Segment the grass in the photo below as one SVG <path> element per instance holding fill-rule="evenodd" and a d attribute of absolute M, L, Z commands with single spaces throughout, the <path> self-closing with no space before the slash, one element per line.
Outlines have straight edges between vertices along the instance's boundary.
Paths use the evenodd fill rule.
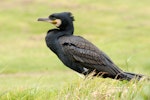
<path fill-rule="evenodd" d="M 86 0 L 71 0 L 69 1 L 65 0 L 59 1 L 55 0 L 47 1 L 38 0 L 38 1 L 32 0 L 34 1 L 22 0 L 23 1 L 16 0 L 12 1 L 8 0 L 3 0 L 0 4 L 1 7 L 0 12 L 0 58 L 1 56 L 0 65 L 0 100 L 14 100 L 18 99 L 27 100 L 39 100 L 43 99 L 45 100 L 49 99 L 54 100 L 56 99 L 73 100 L 79 99 L 84 100 L 96 99 L 109 100 L 120 100 L 124 99 L 128 100 L 146 100 L 150 99 L 150 83 L 145 80 L 139 82 L 133 81 L 129 82 L 98 78 L 90 79 L 85 80 L 81 78 L 74 72 L 69 69 L 63 65 L 53 53 L 49 51 L 45 44 L 44 38 L 48 29 L 53 28 L 53 26 L 46 23 L 41 23 L 37 22 L 37 18 L 42 17 L 46 17 L 50 14 L 56 12 L 71 11 L 75 17 L 75 34 L 80 35 L 84 37 L 93 43 L 102 50 L 106 52 L 119 67 L 126 71 L 150 75 L 150 55 L 149 50 L 150 38 L 149 29 L 150 23 L 149 19 L 150 15 L 149 9 L 150 9 L 149 5 L 150 1 L 144 0 L 141 2 L 136 0 L 128 1 L 130 0 L 122 1 L 110 1 L 98 0 L 100 1 L 92 0 L 94 1 Z"/>
<path fill-rule="evenodd" d="M 92 79 L 82 80 L 78 81 L 70 85 L 63 89 L 59 96 L 61 99 L 61 97 L 65 97 L 66 100 L 70 100 L 74 99 L 77 100 L 79 99 L 84 100 L 88 99 L 86 100 L 132 100 L 136 99 L 135 100 L 139 99 L 139 100 L 143 99 L 144 100 L 148 100 L 150 98 L 148 94 L 150 93 L 149 88 L 150 90 L 150 84 L 145 81 L 140 81 L 142 82 L 137 83 L 134 80 L 130 82 L 123 81 L 123 82 L 111 80 L 109 79 L 102 79 L 96 78 L 91 80 Z M 145 85 L 145 86 L 143 85 L 144 83 Z"/>

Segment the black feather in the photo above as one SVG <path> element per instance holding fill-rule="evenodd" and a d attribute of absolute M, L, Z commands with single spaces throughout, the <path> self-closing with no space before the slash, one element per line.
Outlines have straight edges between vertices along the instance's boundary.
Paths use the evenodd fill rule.
<path fill-rule="evenodd" d="M 56 13 L 49 16 L 56 19 L 56 17 L 61 19 L 63 23 L 62 24 L 58 29 L 53 29 L 49 31 L 45 39 L 47 45 L 58 57 L 66 66 L 79 73 L 81 73 L 85 75 L 90 73 L 94 71 L 95 72 L 94 76 L 101 76 L 101 74 L 104 78 L 107 77 L 115 79 L 128 80 L 130 80 L 134 78 L 134 77 L 138 77 L 138 79 L 142 78 L 144 76 L 142 75 L 136 74 L 122 71 L 119 67 L 116 66 L 113 62 L 105 53 L 100 50 L 90 42 L 87 40 L 79 36 L 75 36 L 73 35 L 74 29 L 73 24 L 74 18 L 71 12 L 65 12 L 61 13 Z"/>

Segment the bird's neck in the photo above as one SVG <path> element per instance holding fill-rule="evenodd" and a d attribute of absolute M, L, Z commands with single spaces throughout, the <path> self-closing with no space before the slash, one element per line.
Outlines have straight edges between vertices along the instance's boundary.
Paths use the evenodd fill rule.
<path fill-rule="evenodd" d="M 62 36 L 64 36 L 65 32 L 63 32 L 58 29 L 53 29 L 49 30 L 46 37 L 45 38 L 47 46 L 55 53 L 57 54 L 58 49 L 59 51 L 60 45 L 58 41 L 58 39 Z"/>
<path fill-rule="evenodd" d="M 70 23 L 70 24 L 64 27 L 60 28 L 60 32 L 61 30 L 64 34 L 65 35 L 73 35 L 74 31 L 74 28 L 73 23 Z"/>

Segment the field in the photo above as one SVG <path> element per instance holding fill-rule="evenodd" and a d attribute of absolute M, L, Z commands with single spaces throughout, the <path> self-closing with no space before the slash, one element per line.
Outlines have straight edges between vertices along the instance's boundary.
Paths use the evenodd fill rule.
<path fill-rule="evenodd" d="M 149 76 L 150 76 L 150 20 L 150 1 L 144 0 L 141 2 L 138 0 L 115 1 L 107 0 L 70 0 L 71 1 L 63 0 L 52 0 L 48 1 L 38 0 L 12 0 L 2 0 L 0 4 L 1 7 L 0 12 L 0 59 L 0 100 L 150 100 L 150 82 L 145 79 L 138 82 L 135 79 L 130 82 L 124 81 L 118 81 L 110 79 L 97 78 L 91 79 L 91 77 L 85 79 L 81 77 L 75 72 L 64 66 L 56 56 L 46 47 L 45 38 L 46 32 L 50 29 L 55 27 L 47 23 L 36 22 L 39 17 L 46 17 L 53 13 L 68 11 L 72 12 L 75 18 L 74 26 L 75 28 L 75 35 L 79 35 L 89 40 L 90 41 L 112 58 L 113 61 L 122 69 L 126 71 L 143 74 Z"/>

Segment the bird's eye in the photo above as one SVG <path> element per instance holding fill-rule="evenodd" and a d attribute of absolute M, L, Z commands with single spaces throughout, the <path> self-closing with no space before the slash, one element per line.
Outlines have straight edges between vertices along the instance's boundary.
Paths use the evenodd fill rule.
<path fill-rule="evenodd" d="M 48 17 L 52 20 L 55 20 L 57 18 L 55 16 L 51 15 Z"/>

